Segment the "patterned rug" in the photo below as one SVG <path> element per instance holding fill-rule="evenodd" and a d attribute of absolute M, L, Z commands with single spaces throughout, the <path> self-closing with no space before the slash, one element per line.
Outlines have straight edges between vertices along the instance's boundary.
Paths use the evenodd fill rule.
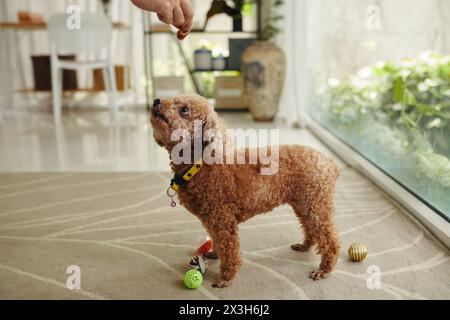
<path fill-rule="evenodd" d="M 218 275 L 218 261 L 210 261 L 203 285 L 199 290 L 189 290 L 184 287 L 182 279 L 199 238 L 206 234 L 199 222 L 182 207 L 171 208 L 165 193 L 170 173 L 48 173 L 0 174 L 0 299 L 450 299 L 450 259 L 447 251 L 441 247 L 435 239 L 414 222 L 374 185 L 351 169 L 345 168 L 338 182 L 335 216 L 343 247 L 336 270 L 326 279 L 316 282 L 308 279 L 308 274 L 319 264 L 319 257 L 314 251 L 303 253 L 291 251 L 290 244 L 301 241 L 303 235 L 290 207 L 281 207 L 268 214 L 251 219 L 240 227 L 241 247 L 244 264 L 232 287 L 224 289 L 212 289 L 211 284 Z M 348 246 L 355 242 L 363 243 L 369 250 L 369 256 L 361 263 L 349 262 L 346 253 Z"/>

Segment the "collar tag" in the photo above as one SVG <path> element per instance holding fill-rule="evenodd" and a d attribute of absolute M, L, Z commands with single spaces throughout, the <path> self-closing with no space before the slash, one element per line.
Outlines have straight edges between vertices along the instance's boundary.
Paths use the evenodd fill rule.
<path fill-rule="evenodd" d="M 172 179 L 169 187 L 166 192 L 168 197 L 172 200 L 170 204 L 172 208 L 176 206 L 176 204 L 174 200 L 175 195 L 177 194 L 179 190 L 181 185 L 185 185 L 200 171 L 204 164 L 202 159 L 198 161 L 197 161 L 195 165 L 190 168 L 182 177 L 175 175 L 173 179 Z"/>

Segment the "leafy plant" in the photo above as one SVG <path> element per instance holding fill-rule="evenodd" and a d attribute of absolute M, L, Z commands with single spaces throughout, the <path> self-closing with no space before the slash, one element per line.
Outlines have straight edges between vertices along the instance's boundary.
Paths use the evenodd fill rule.
<path fill-rule="evenodd" d="M 110 6 L 111 4 L 111 0 L 101 0 L 104 10 L 105 14 L 108 15 L 109 13 Z"/>
<path fill-rule="evenodd" d="M 422 174 L 423 174 L 428 178 L 435 181 L 444 187 L 450 188 L 450 162 L 448 158 L 430 151 L 428 152 L 418 151 L 413 155 L 415 156 Z"/>
<path fill-rule="evenodd" d="M 284 4 L 284 0 L 235 0 L 235 4 L 236 8 L 239 4 L 242 11 L 246 10 L 249 11 L 249 6 L 254 4 L 258 5 L 259 15 L 261 19 L 259 22 L 260 26 L 257 37 L 259 41 L 268 41 L 272 40 L 275 36 L 279 34 L 281 30 L 277 24 L 285 17 L 278 13 L 280 7 Z"/>
<path fill-rule="evenodd" d="M 445 188 L 450 188 L 450 56 L 443 56 L 427 52 L 414 59 L 405 59 L 399 62 L 386 61 L 362 68 L 355 74 L 348 75 L 342 79 L 329 79 L 327 84 L 316 95 L 315 106 L 319 109 L 322 118 L 340 132 L 346 132 L 354 144 L 367 148 L 364 144 L 371 145 L 375 152 L 398 160 L 405 159 L 413 162 L 418 177 L 425 177 Z"/>
<path fill-rule="evenodd" d="M 279 34 L 281 30 L 278 26 L 278 22 L 283 19 L 283 16 L 278 13 L 278 8 L 284 4 L 284 0 L 259 0 L 261 6 L 264 11 L 264 18 L 261 22 L 261 29 L 258 35 L 258 40 L 263 41 L 269 41 Z"/>

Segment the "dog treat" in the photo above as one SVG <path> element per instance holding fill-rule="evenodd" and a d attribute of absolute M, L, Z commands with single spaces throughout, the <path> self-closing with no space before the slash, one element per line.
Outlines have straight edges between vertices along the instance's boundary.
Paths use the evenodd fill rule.
<path fill-rule="evenodd" d="M 366 247 L 363 245 L 359 243 L 355 243 L 351 245 L 350 246 L 348 250 L 348 255 L 350 259 L 351 260 L 355 262 L 360 262 L 364 260 L 367 256 L 368 255 L 368 251 Z"/>
<path fill-rule="evenodd" d="M 187 271 L 184 277 L 184 283 L 188 289 L 196 289 L 201 286 L 203 281 L 203 277 L 201 273 L 197 270 L 196 269 L 192 269 L 188 271 Z"/>
<path fill-rule="evenodd" d="M 207 253 L 212 250 L 213 244 L 212 239 L 208 236 L 204 236 L 199 239 L 198 244 L 197 252 L 202 255 L 206 254 Z"/>
<path fill-rule="evenodd" d="M 177 33 L 177 36 L 178 40 L 183 40 L 188 36 L 189 32 L 190 31 L 186 32 L 180 29 Z"/>
<path fill-rule="evenodd" d="M 208 265 L 207 259 L 203 256 L 195 256 L 190 260 L 189 265 L 190 267 L 199 271 L 203 274 L 206 272 Z"/>

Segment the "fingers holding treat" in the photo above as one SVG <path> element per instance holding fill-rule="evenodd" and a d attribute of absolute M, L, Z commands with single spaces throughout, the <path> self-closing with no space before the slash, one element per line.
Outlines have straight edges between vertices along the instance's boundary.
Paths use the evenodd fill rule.
<path fill-rule="evenodd" d="M 178 40 L 183 40 L 188 36 L 189 32 L 186 32 L 181 29 L 177 32 L 177 36 Z"/>
<path fill-rule="evenodd" d="M 175 27 L 179 28 L 185 24 L 185 17 L 181 7 L 181 5 L 177 4 L 179 5 L 175 5 L 173 9 L 173 23 L 172 23 Z"/>
<path fill-rule="evenodd" d="M 192 26 L 192 20 L 188 20 L 184 25 L 180 27 L 177 33 L 177 38 L 180 40 L 184 40 L 189 34 L 191 30 Z"/>
<path fill-rule="evenodd" d="M 180 2 L 180 6 L 184 17 L 184 21 L 182 25 L 178 26 L 176 26 L 179 30 L 177 34 L 177 39 L 181 40 L 185 39 L 191 30 L 193 22 L 194 12 L 190 0 L 181 0 Z"/>

